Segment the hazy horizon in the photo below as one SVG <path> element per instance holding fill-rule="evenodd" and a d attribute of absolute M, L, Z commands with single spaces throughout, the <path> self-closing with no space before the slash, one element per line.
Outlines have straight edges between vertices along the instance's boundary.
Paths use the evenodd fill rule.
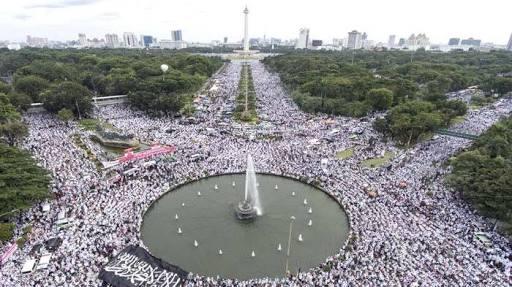
<path fill-rule="evenodd" d="M 367 33 L 370 40 L 386 43 L 389 35 L 407 38 L 410 34 L 426 33 L 432 43 L 446 44 L 451 37 L 466 38 L 472 37 L 497 44 L 506 44 L 512 32 L 512 27 L 506 25 L 506 19 L 512 8 L 512 4 L 497 0 L 488 0 L 483 6 L 481 1 L 469 0 L 453 3 L 449 1 L 433 0 L 428 2 L 415 0 L 398 0 L 382 1 L 360 0 L 348 3 L 321 0 L 306 3 L 293 1 L 247 0 L 230 1 L 226 0 L 209 1 L 201 0 L 178 1 L 158 0 L 20 0 L 3 3 L 0 13 L 0 40 L 25 41 L 27 35 L 61 41 L 78 39 L 78 33 L 85 33 L 88 38 L 103 38 L 106 33 L 115 33 L 121 36 L 124 31 L 151 35 L 159 39 L 171 39 L 171 30 L 179 29 L 183 30 L 183 40 L 190 42 L 208 42 L 228 37 L 229 42 L 240 41 L 243 36 L 243 9 L 246 3 L 250 11 L 249 18 L 249 34 L 252 39 L 265 36 L 286 39 L 297 38 L 299 29 L 305 27 L 310 28 L 310 38 L 323 40 L 329 43 L 335 38 L 346 38 L 349 31 L 356 30 Z"/>

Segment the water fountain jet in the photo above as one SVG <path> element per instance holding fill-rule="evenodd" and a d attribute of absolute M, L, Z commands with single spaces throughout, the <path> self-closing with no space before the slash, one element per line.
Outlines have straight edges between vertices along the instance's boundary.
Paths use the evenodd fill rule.
<path fill-rule="evenodd" d="M 238 203 L 236 210 L 236 214 L 239 220 L 248 220 L 253 219 L 257 216 L 261 216 L 263 213 L 263 211 L 260 200 L 257 185 L 256 175 L 253 161 L 252 157 L 248 154 L 247 160 L 247 164 L 244 200 Z"/>

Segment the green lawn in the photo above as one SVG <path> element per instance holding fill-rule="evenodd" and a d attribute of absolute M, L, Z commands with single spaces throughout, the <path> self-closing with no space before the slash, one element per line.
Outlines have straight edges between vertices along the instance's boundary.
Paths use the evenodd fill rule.
<path fill-rule="evenodd" d="M 394 157 L 394 154 L 395 153 L 386 151 L 383 157 L 381 157 L 365 160 L 361 162 L 362 165 L 366 167 L 372 168 L 379 167 L 385 164 Z"/>
<path fill-rule="evenodd" d="M 109 123 L 102 121 L 98 119 L 90 118 L 86 119 L 81 119 L 79 122 L 79 126 L 86 130 L 91 131 L 95 131 L 98 124 L 102 126 L 103 128 L 108 129 L 115 130 L 113 126 Z"/>
<path fill-rule="evenodd" d="M 346 159 L 352 157 L 354 153 L 354 148 L 347 148 L 349 149 L 342 150 L 337 152 L 336 154 L 336 158 L 339 159 Z"/>
<path fill-rule="evenodd" d="M 454 125 L 462 123 L 465 121 L 465 116 L 457 116 L 459 117 L 455 117 L 451 122 L 451 125 Z"/>

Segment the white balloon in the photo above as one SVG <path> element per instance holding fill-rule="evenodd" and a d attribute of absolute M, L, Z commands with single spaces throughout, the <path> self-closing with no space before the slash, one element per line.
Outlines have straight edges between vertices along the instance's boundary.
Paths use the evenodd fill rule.
<path fill-rule="evenodd" d="M 169 66 L 165 64 L 162 64 L 160 68 L 161 68 L 161 70 L 165 73 L 169 68 Z"/>

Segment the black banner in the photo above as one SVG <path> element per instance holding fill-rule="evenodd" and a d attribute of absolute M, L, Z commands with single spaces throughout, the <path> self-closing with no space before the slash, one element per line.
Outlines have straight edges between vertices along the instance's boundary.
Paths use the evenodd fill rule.
<path fill-rule="evenodd" d="M 175 287 L 182 286 L 189 273 L 176 266 L 170 264 L 149 254 L 145 249 L 138 246 L 128 246 L 123 250 L 100 271 L 99 278 L 109 285 L 116 287 Z"/>

